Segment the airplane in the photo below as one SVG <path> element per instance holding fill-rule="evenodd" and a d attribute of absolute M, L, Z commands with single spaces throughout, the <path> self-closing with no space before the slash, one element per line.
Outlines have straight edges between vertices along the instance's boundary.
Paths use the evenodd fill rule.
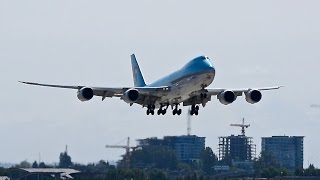
<path fill-rule="evenodd" d="M 193 59 L 180 69 L 164 77 L 159 80 L 147 85 L 144 80 L 143 76 L 135 56 L 133 53 L 131 57 L 132 70 L 134 83 L 134 87 L 105 87 L 73 86 L 46 84 L 43 84 L 31 82 L 19 81 L 21 83 L 32 85 L 60 88 L 73 89 L 77 90 L 77 96 L 80 101 L 89 101 L 95 96 L 100 96 L 102 101 L 106 98 L 118 97 L 131 106 L 135 103 L 147 108 L 146 115 L 154 115 L 157 108 L 157 115 L 165 115 L 169 106 L 171 106 L 173 115 L 179 115 L 183 112 L 179 107 L 180 103 L 184 106 L 191 106 L 190 115 L 198 115 L 200 105 L 204 106 L 210 101 L 212 96 L 217 96 L 217 98 L 224 106 L 233 103 L 238 97 L 244 94 L 247 102 L 253 104 L 259 102 L 262 97 L 261 91 L 280 89 L 282 86 L 267 87 L 261 88 L 225 89 L 226 88 L 207 88 L 214 80 L 216 71 L 210 60 L 207 56 L 200 56 Z"/>

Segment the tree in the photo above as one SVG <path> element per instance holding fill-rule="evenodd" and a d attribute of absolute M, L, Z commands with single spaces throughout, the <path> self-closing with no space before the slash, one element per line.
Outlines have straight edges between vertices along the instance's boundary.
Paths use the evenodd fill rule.
<path fill-rule="evenodd" d="M 60 157 L 58 158 L 60 159 L 59 163 L 59 167 L 62 168 L 68 168 L 72 166 L 72 163 L 71 158 L 67 153 L 66 151 L 62 153 L 60 153 Z"/>
<path fill-rule="evenodd" d="M 26 160 L 23 161 L 19 163 L 21 164 L 19 164 L 14 167 L 19 168 L 31 168 L 31 164 Z"/>
<path fill-rule="evenodd" d="M 256 176 L 261 176 L 262 174 L 266 174 L 270 173 L 273 174 L 274 167 L 275 168 L 280 168 L 280 166 L 276 158 L 272 153 L 268 152 L 262 151 L 257 159 L 255 160 L 254 165 L 255 172 Z"/>
<path fill-rule="evenodd" d="M 100 173 L 106 173 L 108 171 L 109 167 L 109 163 L 104 161 L 105 160 L 101 160 L 95 165 L 94 170 L 95 172 Z"/>
<path fill-rule="evenodd" d="M 8 176 L 9 172 L 8 174 L 8 169 L 7 169 L 0 167 L 0 176 Z"/>
<path fill-rule="evenodd" d="M 178 162 L 176 155 L 174 151 L 168 148 L 164 148 L 158 147 L 159 148 L 148 147 L 144 147 L 144 148 L 136 150 L 131 153 L 131 164 L 133 167 L 136 166 L 140 166 L 156 168 L 163 169 L 170 169 L 172 170 L 177 168 Z"/>
<path fill-rule="evenodd" d="M 303 175 L 306 176 L 320 176 L 320 170 L 315 168 L 313 164 L 310 164 L 308 168 L 304 170 L 304 171 Z"/>
<path fill-rule="evenodd" d="M 149 171 L 149 179 L 158 180 L 164 180 L 168 179 L 168 178 L 165 172 L 158 169 L 153 169 L 153 171 L 152 169 L 150 173 Z"/>
<path fill-rule="evenodd" d="M 217 163 L 218 159 L 216 155 L 215 155 L 210 147 L 206 147 L 203 151 L 200 156 L 201 167 L 205 174 L 212 174 L 214 172 L 213 169 L 214 165 Z"/>
<path fill-rule="evenodd" d="M 47 168 L 46 164 L 43 162 L 42 161 L 39 165 L 39 168 Z"/>
<path fill-rule="evenodd" d="M 38 168 L 38 166 L 37 161 L 34 161 L 32 165 L 32 168 Z"/>
<path fill-rule="evenodd" d="M 277 176 L 286 176 L 288 175 L 288 171 L 286 169 L 282 168 L 278 168 L 270 166 L 270 167 L 262 169 L 261 176 L 261 177 L 266 178 L 273 178 Z"/>

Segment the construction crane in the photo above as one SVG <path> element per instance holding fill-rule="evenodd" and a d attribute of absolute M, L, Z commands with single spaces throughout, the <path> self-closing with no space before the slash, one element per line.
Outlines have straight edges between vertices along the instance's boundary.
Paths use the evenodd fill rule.
<path fill-rule="evenodd" d="M 243 121 L 245 121 L 243 117 L 242 122 L 242 124 L 230 124 L 230 126 L 234 126 L 241 127 L 241 133 L 244 137 L 245 135 L 245 128 L 251 127 L 250 126 L 250 124 L 245 124 L 245 122 Z"/>
<path fill-rule="evenodd" d="M 131 151 L 130 151 L 131 149 L 134 150 L 138 147 L 130 147 L 130 137 L 128 137 L 127 140 L 127 144 L 125 145 L 107 145 L 104 147 L 109 148 L 122 148 L 126 150 L 126 153 L 124 157 L 125 161 L 125 164 L 126 168 L 130 168 L 130 159 Z"/>

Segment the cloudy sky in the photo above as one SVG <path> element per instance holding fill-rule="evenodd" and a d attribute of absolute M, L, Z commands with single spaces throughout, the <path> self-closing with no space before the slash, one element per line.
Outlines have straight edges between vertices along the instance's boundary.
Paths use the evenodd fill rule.
<path fill-rule="evenodd" d="M 186 135 L 186 107 L 182 116 L 173 116 L 169 113 L 165 116 L 145 116 L 145 110 L 136 105 L 132 107 L 116 98 L 108 99 L 102 102 L 100 98 L 95 98 L 88 102 L 80 102 L 75 95 L 77 91 L 30 86 L 19 84 L 18 80 L 71 85 L 82 85 L 116 87 L 133 85 L 130 61 L 130 54 L 135 53 L 147 82 L 151 82 L 181 67 L 191 59 L 199 55 L 206 55 L 211 58 L 216 69 L 216 79 L 210 87 L 234 88 L 285 85 L 283 89 L 263 93 L 263 101 L 254 105 L 249 104 L 241 97 L 231 105 L 225 106 L 221 104 L 214 98 L 205 108 L 200 110 L 200 115 L 192 118 L 192 133 L 206 138 L 206 145 L 216 151 L 218 144 L 218 137 L 240 133 L 240 128 L 229 127 L 229 123 L 239 123 L 243 117 L 252 125 L 247 131 L 247 135 L 252 136 L 260 152 L 261 137 L 276 135 L 305 135 L 305 165 L 312 163 L 320 167 L 319 145 L 320 108 L 310 108 L 310 104 L 320 104 L 318 76 L 320 61 L 320 19 L 319 1 L 272 0 L 268 1 L 172 1 L 168 0 L 158 1 L 85 1 L 81 0 L 59 1 L 42 0 L 18 1 L 1 0 L 0 5 L 0 73 L 1 90 L 0 97 L 0 135 L 1 139 L 0 162 L 19 162 L 23 160 L 33 161 L 40 159 L 48 163 L 58 162 L 59 153 L 64 151 L 66 143 L 73 161 L 82 163 L 95 162 L 101 159 L 108 160 L 118 160 L 124 149 L 104 149 L 105 144 L 125 144 L 124 138 L 130 136 L 134 145 L 135 139 L 168 135 Z"/>

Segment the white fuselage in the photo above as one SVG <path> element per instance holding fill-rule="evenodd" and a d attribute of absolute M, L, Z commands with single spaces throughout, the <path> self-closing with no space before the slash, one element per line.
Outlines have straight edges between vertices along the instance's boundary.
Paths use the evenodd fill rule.
<path fill-rule="evenodd" d="M 170 87 L 170 91 L 161 94 L 161 99 L 156 101 L 156 106 L 162 103 L 170 104 L 170 105 L 174 104 L 178 104 L 190 98 L 190 96 L 193 92 L 197 92 L 205 88 L 210 85 L 213 81 L 215 76 L 215 70 L 210 61 L 208 57 L 201 56 L 191 61 L 185 66 L 181 69 L 163 78 L 156 82 L 149 85 L 150 87 L 155 86 L 166 86 Z"/>

